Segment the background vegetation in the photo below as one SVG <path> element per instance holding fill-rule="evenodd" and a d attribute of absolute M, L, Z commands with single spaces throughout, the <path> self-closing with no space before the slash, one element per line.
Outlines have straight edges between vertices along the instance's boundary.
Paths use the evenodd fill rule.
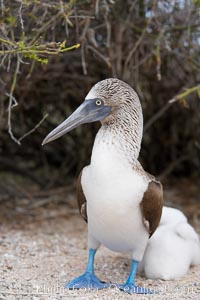
<path fill-rule="evenodd" d="M 145 123 L 143 144 L 140 158 L 146 170 L 163 178 L 175 177 L 198 176 L 200 167 L 200 71 L 200 1 L 196 0 L 162 1 L 134 0 L 58 1 L 1 0 L 0 41 L 0 137 L 0 164 L 1 178 L 10 172 L 21 175 L 41 185 L 47 187 L 65 184 L 66 180 L 73 179 L 84 165 L 89 162 L 94 136 L 100 124 L 85 125 L 56 141 L 42 148 L 41 143 L 46 134 L 65 118 L 83 101 L 85 96 L 94 83 L 108 77 L 117 77 L 127 82 L 136 89 L 142 102 Z"/>

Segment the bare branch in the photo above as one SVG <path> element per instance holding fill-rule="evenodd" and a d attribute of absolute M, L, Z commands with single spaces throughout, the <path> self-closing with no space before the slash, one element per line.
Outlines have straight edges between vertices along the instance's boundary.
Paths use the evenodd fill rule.
<path fill-rule="evenodd" d="M 174 103 L 179 101 L 183 99 L 192 93 L 197 92 L 199 91 L 200 87 L 200 85 L 198 85 L 196 86 L 191 88 L 185 89 L 187 90 L 177 95 L 171 99 L 155 114 L 153 116 L 149 121 L 147 121 L 144 127 L 144 132 L 145 132 L 161 117 L 169 108 Z"/>
<path fill-rule="evenodd" d="M 2 17 L 4 15 L 4 11 L 5 7 L 4 4 L 4 0 L 1 0 L 0 2 L 2 14 Z"/>
<path fill-rule="evenodd" d="M 184 154 L 181 157 L 177 158 L 169 164 L 167 168 L 158 176 L 159 180 L 163 181 L 174 169 L 184 161 L 188 160 L 189 158 L 189 156 Z"/>
<path fill-rule="evenodd" d="M 98 19 L 99 16 L 99 0 L 96 0 L 95 5 L 95 14 Z"/>
<path fill-rule="evenodd" d="M 200 87 L 200 85 L 198 85 L 196 86 L 191 88 L 185 89 L 187 90 L 179 94 L 167 102 L 169 102 L 171 104 L 180 100 L 186 97 L 192 93 L 197 92 L 199 91 Z"/>
<path fill-rule="evenodd" d="M 20 6 L 19 9 L 19 16 L 21 27 L 23 33 L 24 31 L 24 22 L 22 16 L 22 12 L 23 0 L 21 0 Z"/>
<path fill-rule="evenodd" d="M 33 128 L 22 136 L 23 137 L 20 137 L 18 141 L 20 142 L 26 137 L 35 131 L 43 122 L 48 116 L 48 113 L 46 113 L 43 117 L 34 127 L 35 128 Z"/>
<path fill-rule="evenodd" d="M 146 27 L 143 29 L 142 33 L 139 38 L 135 44 L 135 45 L 131 51 L 129 53 L 125 61 L 123 74 L 125 74 L 128 67 L 128 65 L 130 62 L 133 55 L 141 43 L 146 33 L 147 29 L 151 23 L 153 17 L 153 13 L 149 19 L 148 19 Z M 157 3 L 157 0 L 154 0 L 152 8 L 152 11 L 154 11 Z"/>
<path fill-rule="evenodd" d="M 17 57 L 16 67 L 11 88 L 9 95 L 8 115 L 8 132 L 12 140 L 16 142 L 16 143 L 20 145 L 20 141 L 16 139 L 12 131 L 11 117 L 12 113 L 13 103 L 14 101 L 14 106 L 18 105 L 17 104 L 17 102 L 13 95 L 13 94 L 15 87 L 20 67 L 20 60 L 18 56 Z"/>
<path fill-rule="evenodd" d="M 111 67 L 110 59 L 107 57 L 106 57 L 96 49 L 93 47 L 89 45 L 86 47 L 89 49 L 102 59 L 107 65 L 109 67 Z"/>
<path fill-rule="evenodd" d="M 144 132 L 146 132 L 160 117 L 168 110 L 171 105 L 171 103 L 167 102 L 156 114 L 155 113 L 151 119 L 150 117 L 150 121 L 149 119 L 144 126 Z"/>
<path fill-rule="evenodd" d="M 85 57 L 85 42 L 82 43 L 81 52 L 81 58 L 83 73 L 85 75 L 87 75 L 87 69 Z"/>

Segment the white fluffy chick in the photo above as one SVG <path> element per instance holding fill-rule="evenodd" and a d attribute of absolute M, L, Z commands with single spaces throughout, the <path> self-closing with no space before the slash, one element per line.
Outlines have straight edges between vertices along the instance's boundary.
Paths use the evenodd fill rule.
<path fill-rule="evenodd" d="M 187 274 L 190 266 L 196 265 L 200 264 L 200 241 L 198 236 L 193 227 L 189 224 L 185 215 L 180 210 L 168 207 L 163 207 L 162 217 L 159 226 L 149 241 L 142 261 L 139 266 L 139 270 L 144 271 L 146 278 L 169 280 L 179 278 Z"/>

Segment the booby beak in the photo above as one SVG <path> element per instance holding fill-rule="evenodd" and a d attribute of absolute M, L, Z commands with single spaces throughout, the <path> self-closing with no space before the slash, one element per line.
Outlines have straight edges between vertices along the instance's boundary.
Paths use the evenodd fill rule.
<path fill-rule="evenodd" d="M 109 106 L 104 105 L 103 101 L 99 99 L 88 99 L 83 102 L 70 116 L 52 131 L 48 134 L 44 140 L 43 139 L 42 145 L 46 144 L 62 136 L 68 132 L 82 124 L 98 121 L 102 120 L 103 119 L 110 114 L 112 108 Z"/>

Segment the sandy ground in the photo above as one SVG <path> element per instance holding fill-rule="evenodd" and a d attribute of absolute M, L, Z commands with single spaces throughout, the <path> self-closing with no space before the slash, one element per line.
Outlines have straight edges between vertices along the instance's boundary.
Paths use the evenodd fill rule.
<path fill-rule="evenodd" d="M 77 209 L 63 203 L 38 206 L 27 209 L 22 206 L 11 205 L 7 202 L 0 205 L 0 299 L 16 300 L 21 299 L 33 300 L 78 299 L 165 299 L 200 299 L 200 266 L 191 268 L 187 276 L 178 280 L 172 281 L 153 280 L 147 279 L 141 276 L 137 276 L 137 284 L 152 288 L 159 293 L 151 296 L 137 295 L 129 295 L 114 288 L 107 289 L 99 291 L 71 291 L 64 289 L 65 284 L 72 279 L 84 272 L 87 260 L 87 229 L 86 225 L 79 215 Z M 124 282 L 128 275 L 130 267 L 130 261 L 129 256 L 111 252 L 102 246 L 96 256 L 96 273 L 101 280 L 113 282 Z M 185 205 L 185 209 L 190 215 L 192 206 L 197 205 L 197 201 L 193 199 L 188 208 Z M 193 224 L 200 233 L 198 213 L 193 220 Z M 199 205 L 194 207 L 196 212 L 199 210 Z M 168 196 L 171 197 L 171 191 Z"/>

